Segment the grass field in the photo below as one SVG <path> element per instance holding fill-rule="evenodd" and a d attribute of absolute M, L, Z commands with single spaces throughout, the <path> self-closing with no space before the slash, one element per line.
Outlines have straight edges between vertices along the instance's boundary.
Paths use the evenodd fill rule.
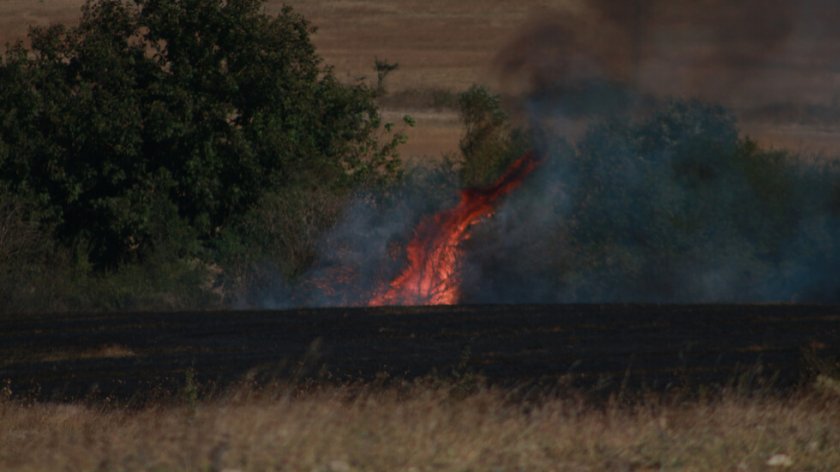
<path fill-rule="evenodd" d="M 466 393 L 447 385 L 411 385 L 384 390 L 349 387 L 305 391 L 279 387 L 261 391 L 242 389 L 215 400 L 194 402 L 186 395 L 183 401 L 130 410 L 80 404 L 24 404 L 0 400 L 0 470 L 174 470 L 232 471 L 295 470 L 320 471 L 529 470 L 684 470 L 701 471 L 789 469 L 823 471 L 840 470 L 840 395 L 816 391 L 786 398 L 745 396 L 733 392 L 716 398 L 690 400 L 653 398 L 630 404 L 614 401 L 594 406 L 574 396 L 547 398 L 530 401 L 512 400 L 509 392 L 489 389 Z"/>
<path fill-rule="evenodd" d="M 276 12 L 284 2 L 298 9 L 319 28 L 313 39 L 320 53 L 342 78 L 349 80 L 371 75 L 375 57 L 401 64 L 388 80 L 389 92 L 407 97 L 428 95 L 429 91 L 459 92 L 477 82 L 512 97 L 510 101 L 516 105 L 523 84 L 501 73 L 503 55 L 521 57 L 530 62 L 561 61 L 553 36 L 540 37 L 556 28 L 551 22 L 562 12 L 585 13 L 587 2 L 571 0 L 524 0 L 516 3 L 503 0 L 466 0 L 459 2 L 407 0 L 288 0 L 268 0 L 266 9 Z M 810 6 L 796 11 L 799 16 L 787 40 L 768 49 L 772 57 L 761 69 L 743 69 L 729 54 L 718 57 L 709 52 L 709 36 L 685 29 L 685 17 L 704 14 L 709 6 L 682 7 L 678 5 L 660 8 L 650 15 L 658 26 L 650 35 L 650 60 L 642 74 L 649 88 L 662 93 L 695 92 L 705 97 L 749 106 L 802 101 L 828 107 L 832 116 L 836 115 L 837 87 L 840 79 L 835 62 L 840 45 L 840 37 L 825 25 L 838 15 L 830 2 L 813 1 Z M 442 154 L 456 152 L 461 131 L 456 112 L 450 109 L 434 109 L 427 101 L 410 99 L 388 101 L 386 117 L 396 120 L 406 113 L 414 115 L 418 126 L 407 131 L 410 139 L 402 154 L 413 159 L 436 158 Z M 742 124 L 743 131 L 766 145 L 829 155 L 840 154 L 839 120 L 800 124 L 798 117 L 785 115 L 781 120 L 748 120 Z M 82 0 L 7 0 L 0 2 L 0 43 L 24 37 L 29 25 L 76 21 Z M 751 24 L 738 15 L 726 2 L 706 1 L 720 10 L 726 30 L 741 31 Z M 733 82 L 732 74 L 746 76 Z M 511 46 L 518 43 L 528 45 L 523 49 Z"/>

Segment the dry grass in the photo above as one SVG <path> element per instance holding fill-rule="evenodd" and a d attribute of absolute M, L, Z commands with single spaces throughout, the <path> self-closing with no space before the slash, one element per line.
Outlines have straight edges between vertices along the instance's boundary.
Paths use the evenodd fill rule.
<path fill-rule="evenodd" d="M 450 388 L 418 387 L 363 393 L 346 388 L 332 388 L 292 395 L 289 390 L 233 395 L 225 399 L 184 405 L 163 405 L 134 410 L 72 404 L 22 404 L 9 401 L 0 402 L 0 469 L 7 470 L 407 470 L 763 470 L 774 455 L 781 464 L 792 462 L 792 470 L 840 470 L 840 396 L 814 393 L 787 399 L 731 396 L 710 400 L 640 402 L 630 406 L 614 404 L 592 406 L 575 399 L 557 398 L 528 403 L 511 400 L 504 391 L 484 390 L 464 397 L 454 396 Z"/>

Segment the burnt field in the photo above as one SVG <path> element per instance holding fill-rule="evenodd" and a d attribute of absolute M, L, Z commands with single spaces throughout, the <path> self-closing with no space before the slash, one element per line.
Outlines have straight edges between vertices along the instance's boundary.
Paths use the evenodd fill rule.
<path fill-rule="evenodd" d="M 208 394 L 249 378 L 257 382 L 386 382 L 424 378 L 458 379 L 466 376 L 482 378 L 491 385 L 553 388 L 561 384 L 609 394 L 628 389 L 636 391 L 739 387 L 785 391 L 807 383 L 818 374 L 835 368 L 840 351 L 840 308 L 832 306 L 763 305 L 723 306 L 614 305 L 476 306 L 396 308 L 346 308 L 267 311 L 10 316 L 0 320 L 0 379 L 15 397 L 48 400 L 102 399 L 142 400 L 178 394 L 188 385 Z"/>

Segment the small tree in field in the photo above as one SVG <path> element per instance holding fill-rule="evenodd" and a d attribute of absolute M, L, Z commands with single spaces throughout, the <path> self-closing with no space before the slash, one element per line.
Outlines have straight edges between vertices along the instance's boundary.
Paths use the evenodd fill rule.
<path fill-rule="evenodd" d="M 464 134 L 460 142 L 460 148 L 463 159 L 463 165 L 461 169 L 461 181 L 465 187 L 481 187 L 489 185 L 498 178 L 511 163 L 528 149 L 529 145 L 522 131 L 512 127 L 508 116 L 502 108 L 500 97 L 491 93 L 484 87 L 475 85 L 459 95 L 459 109 L 464 128 Z"/>

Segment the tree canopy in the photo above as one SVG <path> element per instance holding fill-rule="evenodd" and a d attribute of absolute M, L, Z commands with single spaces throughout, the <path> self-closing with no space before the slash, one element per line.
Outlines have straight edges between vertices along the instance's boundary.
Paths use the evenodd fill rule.
<path fill-rule="evenodd" d="M 322 62 L 310 41 L 311 24 L 287 6 L 274 16 L 265 13 L 261 0 L 87 0 L 79 26 L 33 27 L 29 49 L 21 42 L 7 47 L 0 69 L 0 181 L 16 194 L 27 195 L 43 207 L 55 225 L 55 237 L 98 268 L 112 268 L 126 262 L 141 261 L 158 247 L 175 242 L 179 252 L 195 251 L 222 234 L 269 192 L 295 186 L 322 186 L 338 192 L 392 178 L 400 170 L 396 150 L 400 136 L 381 131 L 382 123 L 374 101 L 376 90 L 363 83 L 342 84 Z"/>

